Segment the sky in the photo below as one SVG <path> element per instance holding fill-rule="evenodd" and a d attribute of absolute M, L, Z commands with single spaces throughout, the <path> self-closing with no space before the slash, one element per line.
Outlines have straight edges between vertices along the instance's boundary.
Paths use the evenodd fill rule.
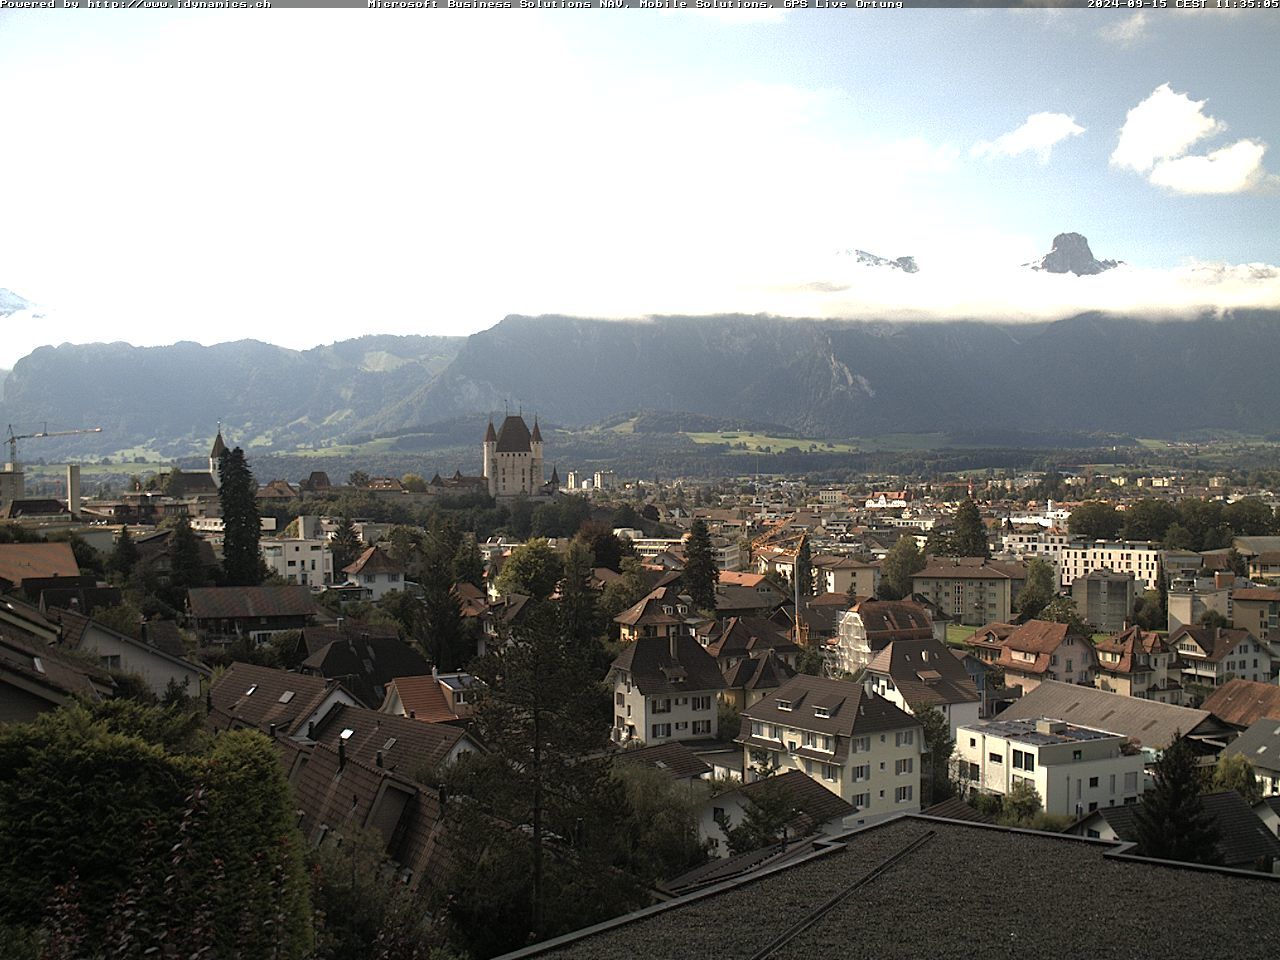
<path fill-rule="evenodd" d="M 737 312 L 813 317 L 1044 319 L 1096 308 L 1175 318 L 1208 308 L 1280 305 L 1280 114 L 1276 11 L 987 10 L 821 11 L 400 11 L 292 9 L 270 11 L 0 11 L 0 285 L 37 305 L 0 322 L 0 369 L 42 344 L 122 340 L 141 345 L 254 338 L 298 349 L 370 333 L 468 334 L 511 314 L 563 314 L 609 318 Z M 1086 235 L 1096 257 L 1124 260 L 1125 266 L 1094 277 L 1046 275 L 1022 268 L 1068 230 Z M 917 258 L 918 274 L 858 266 L 852 250 Z"/>

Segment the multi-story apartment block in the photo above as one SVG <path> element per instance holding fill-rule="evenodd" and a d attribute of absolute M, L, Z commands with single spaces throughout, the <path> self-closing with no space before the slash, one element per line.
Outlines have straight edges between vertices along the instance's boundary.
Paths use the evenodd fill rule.
<path fill-rule="evenodd" d="M 927 708 L 936 708 L 947 719 L 951 736 L 955 737 L 958 726 L 979 722 L 980 694 L 964 665 L 944 644 L 931 637 L 927 639 L 894 641 L 878 652 L 867 666 L 866 677 L 873 691 L 912 716 Z"/>
<path fill-rule="evenodd" d="M 1097 689 L 1181 706 L 1183 698 L 1182 683 L 1176 654 L 1161 635 L 1153 631 L 1144 631 L 1134 626 L 1095 644 L 1098 661 L 1094 682 Z"/>
<path fill-rule="evenodd" d="M 319 536 L 313 538 L 261 538 L 260 549 L 264 562 L 269 570 L 289 583 L 312 586 L 329 584 L 333 582 L 333 564 L 328 538 Z"/>
<path fill-rule="evenodd" d="M 861 597 L 873 597 L 879 585 L 881 572 L 879 564 L 846 556 L 820 555 L 813 558 L 812 567 L 816 593 L 852 594 Z"/>
<path fill-rule="evenodd" d="M 875 654 L 893 641 L 927 639 L 933 637 L 933 625 L 925 607 L 910 601 L 861 600 L 838 616 L 835 642 L 828 646 L 828 658 L 832 671 L 854 673 L 867 666 Z"/>
<path fill-rule="evenodd" d="M 1280 590 L 1272 588 L 1251 588 L 1235 590 L 1233 596 L 1233 607 L 1230 617 L 1233 627 L 1247 630 L 1260 640 L 1267 641 L 1274 636 L 1280 641 Z"/>
<path fill-rule="evenodd" d="M 1057 563 L 1059 553 L 1074 541 L 1068 532 L 1055 527 L 1049 529 L 1017 530 L 1008 530 L 1002 533 L 1000 539 L 1002 552 L 1006 555 L 1021 559 L 1035 557 Z"/>
<path fill-rule="evenodd" d="M 1234 577 L 1229 574 L 1216 573 L 1213 577 L 1198 577 L 1193 574 L 1176 577 L 1170 580 L 1167 597 L 1167 626 L 1170 633 L 1185 625 L 1197 625 L 1208 611 L 1216 611 L 1228 620 L 1233 620 Z"/>
<path fill-rule="evenodd" d="M 715 659 L 691 636 L 672 633 L 667 637 L 641 636 L 625 648 L 612 664 L 606 681 L 613 687 L 614 719 L 611 737 L 615 742 L 641 741 L 652 746 L 674 740 L 713 738 L 717 735 L 718 694 L 725 688 L 725 682 Z"/>
<path fill-rule="evenodd" d="M 922 570 L 913 576 L 913 592 L 924 596 L 962 625 L 977 627 L 994 621 L 1005 622 L 1010 620 L 1014 602 L 1017 598 L 1025 581 L 1025 568 L 1020 564 L 983 560 L 979 558 L 940 558 L 932 561 Z"/>
<path fill-rule="evenodd" d="M 1136 581 L 1132 572 L 1119 572 L 1106 569 L 1096 569 L 1084 576 L 1075 578 L 1071 586 L 1072 599 L 1078 615 L 1099 632 L 1113 633 L 1124 629 L 1133 612 L 1137 596 Z"/>
<path fill-rule="evenodd" d="M 1015 720 L 995 720 L 960 728 L 957 732 L 956 752 L 961 780 L 973 791 L 1004 796 L 1021 783 L 1036 789 L 1047 814 L 1079 816 L 1102 807 L 1138 802 L 1144 788 L 1144 761 L 1141 751 L 1130 747 L 1122 735 L 1047 718 Z"/>
<path fill-rule="evenodd" d="M 801 770 L 855 807 L 858 814 L 869 822 L 898 812 L 918 810 L 923 732 L 917 720 L 861 684 L 799 674 L 769 696 L 742 712 L 742 730 L 736 742 L 743 746 L 747 782 L 758 778 L 757 769 L 766 768 L 781 772 Z"/>
<path fill-rule="evenodd" d="M 1095 569 L 1106 569 L 1119 572 L 1132 572 L 1143 590 L 1154 590 L 1158 588 L 1161 567 L 1160 560 L 1160 549 L 1150 542 L 1116 542 L 1097 541 L 1090 543 L 1078 542 L 1067 545 L 1058 554 L 1058 561 L 1060 581 L 1063 587 L 1070 587 L 1076 578 L 1086 576 Z"/>

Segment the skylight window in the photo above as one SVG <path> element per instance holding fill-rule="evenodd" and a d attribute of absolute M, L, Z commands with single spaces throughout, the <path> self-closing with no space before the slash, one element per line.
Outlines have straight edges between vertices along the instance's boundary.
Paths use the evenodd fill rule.
<path fill-rule="evenodd" d="M 246 691 L 245 696 L 249 696 L 253 694 L 256 690 L 258 685 L 253 683 Z"/>
<path fill-rule="evenodd" d="M 354 732 L 353 728 L 346 728 L 341 732 L 340 737 L 341 740 L 345 741 L 350 739 Z"/>
<path fill-rule="evenodd" d="M 784 711 L 792 711 L 792 701 L 785 699 L 777 699 L 777 705 L 778 709 Z"/>
<path fill-rule="evenodd" d="M 40 657 L 33 657 L 33 665 L 36 671 L 42 674 L 46 672 Z"/>
<path fill-rule="evenodd" d="M 391 736 L 384 744 L 382 748 L 383 751 L 388 751 L 397 743 L 397 738 Z"/>
<path fill-rule="evenodd" d="M 295 691 L 287 690 L 280 695 L 278 702 L 282 704 L 287 704 L 295 697 Z"/>

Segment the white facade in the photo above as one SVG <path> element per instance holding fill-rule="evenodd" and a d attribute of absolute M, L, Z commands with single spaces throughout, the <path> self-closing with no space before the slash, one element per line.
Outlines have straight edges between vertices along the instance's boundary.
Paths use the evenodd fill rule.
<path fill-rule="evenodd" d="M 614 721 L 610 737 L 614 742 L 629 743 L 638 740 L 649 746 L 672 741 L 717 737 L 718 696 L 716 691 L 691 691 L 677 695 L 644 696 L 627 671 L 617 670 L 614 677 Z"/>
<path fill-rule="evenodd" d="M 1144 590 L 1158 590 L 1160 570 L 1160 550 L 1149 542 L 1111 542 L 1097 541 L 1093 543 L 1075 542 L 1060 549 L 1058 563 L 1060 582 L 1063 587 L 1069 587 L 1076 578 L 1086 576 L 1093 570 L 1103 568 L 1119 572 L 1131 572 Z"/>
<path fill-rule="evenodd" d="M 331 584 L 333 580 L 333 562 L 328 540 L 324 538 L 309 539 L 295 538 L 260 539 L 260 549 L 265 563 L 269 570 L 289 583 L 310 586 Z"/>
<path fill-rule="evenodd" d="M 1144 789 L 1144 759 L 1141 752 L 1125 753 L 1121 748 L 1127 739 L 1119 734 L 1071 725 L 1054 719 L 993 721 L 961 727 L 957 731 L 956 754 L 961 780 L 980 792 L 1004 796 L 1019 782 L 1032 786 L 1040 797 L 1045 812 L 1056 815 L 1079 816 L 1099 808 L 1138 802 Z"/>
<path fill-rule="evenodd" d="M 977 724 L 979 720 L 979 700 L 969 702 L 947 703 L 939 703 L 932 705 L 948 720 L 950 737 L 957 738 L 959 727 Z M 883 697 L 905 712 L 914 716 L 914 712 L 900 691 L 887 674 L 868 673 L 867 679 L 876 694 Z"/>

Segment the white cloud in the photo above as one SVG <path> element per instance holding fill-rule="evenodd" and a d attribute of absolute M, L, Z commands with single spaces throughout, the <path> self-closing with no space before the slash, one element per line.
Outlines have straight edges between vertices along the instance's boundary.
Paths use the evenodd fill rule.
<path fill-rule="evenodd" d="M 1041 112 L 1032 115 L 1018 128 L 991 141 L 980 142 L 973 147 L 971 152 L 974 157 L 991 156 L 1013 156 L 1034 152 L 1042 163 L 1047 163 L 1055 145 L 1068 137 L 1083 134 L 1085 129 L 1077 124 L 1072 116 L 1060 113 Z"/>
<path fill-rule="evenodd" d="M 1263 158 L 1267 148 L 1265 144 L 1251 140 L 1242 140 L 1204 155 L 1189 155 L 1161 161 L 1152 169 L 1149 178 L 1151 183 L 1183 194 L 1226 194 L 1242 192 L 1251 189 L 1264 179 Z"/>
<path fill-rule="evenodd" d="M 1108 42 L 1127 48 L 1134 45 L 1147 38 L 1152 21 L 1148 12 L 1140 10 L 1121 19 L 1117 19 L 1103 27 L 1099 31 L 1099 35 Z"/>
<path fill-rule="evenodd" d="M 1270 179 L 1262 166 L 1267 145 L 1259 140 L 1243 139 L 1203 154 L 1188 154 L 1188 150 L 1200 141 L 1224 132 L 1227 126 L 1204 112 L 1206 101 L 1193 101 L 1188 95 L 1174 92 L 1167 83 L 1157 88 L 1148 98 L 1129 111 L 1111 159 L 1113 165 L 1145 174 L 1151 184 L 1184 194 L 1231 194 L 1251 190 Z"/>
<path fill-rule="evenodd" d="M 1147 99 L 1128 111 L 1117 145 L 1111 157 L 1112 164 L 1141 173 L 1148 173 L 1158 161 L 1182 156 L 1194 143 L 1225 130 L 1225 125 L 1204 113 L 1205 101 L 1193 101 L 1185 94 L 1173 92 L 1168 83 L 1157 88 Z"/>

